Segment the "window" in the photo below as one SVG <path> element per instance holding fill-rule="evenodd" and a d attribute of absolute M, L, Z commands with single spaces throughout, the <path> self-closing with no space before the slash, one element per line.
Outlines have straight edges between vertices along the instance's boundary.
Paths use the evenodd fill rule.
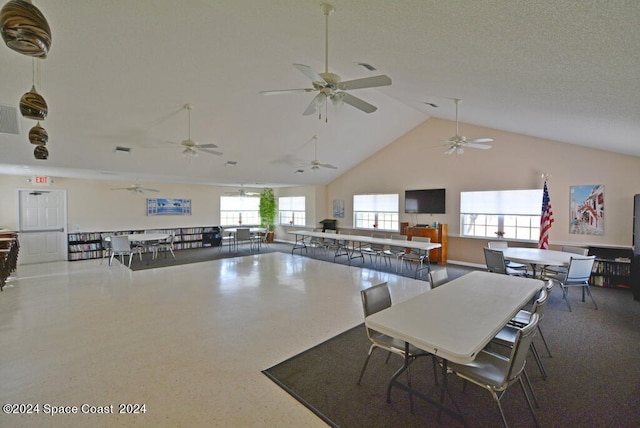
<path fill-rule="evenodd" d="M 306 226 L 305 197 L 278 197 L 279 217 L 279 223 L 283 225 L 287 225 Z"/>
<path fill-rule="evenodd" d="M 537 241 L 539 237 L 541 210 L 542 206 L 542 189 L 525 190 L 488 191 L 474 192 L 461 192 L 460 210 L 461 214 L 461 236 L 467 236 L 497 238 L 496 231 L 503 231 L 505 238 L 521 240 Z"/>
<path fill-rule="evenodd" d="M 221 226 L 248 225 L 256 225 L 260 224 L 259 213 L 259 197 L 222 196 L 220 200 L 221 211 L 220 216 L 220 222 Z"/>
<path fill-rule="evenodd" d="M 354 215 L 354 228 L 359 229 L 367 229 L 393 231 L 395 232 L 399 231 L 399 194 L 376 194 L 374 195 L 354 195 L 353 203 Z"/>

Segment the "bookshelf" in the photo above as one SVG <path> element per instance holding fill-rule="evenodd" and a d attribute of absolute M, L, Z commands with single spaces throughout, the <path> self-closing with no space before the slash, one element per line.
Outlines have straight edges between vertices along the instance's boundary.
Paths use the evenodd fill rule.
<path fill-rule="evenodd" d="M 592 274 L 590 280 L 591 285 L 599 286 L 609 288 L 631 288 L 632 282 L 632 270 L 633 250 L 624 248 L 601 247 L 589 246 L 589 255 L 595 255 L 596 259 L 592 270 Z"/>
<path fill-rule="evenodd" d="M 101 237 L 109 235 L 125 235 L 145 232 L 141 230 L 121 230 L 117 231 L 74 232 L 68 234 L 68 260 L 72 261 L 94 259 L 104 257 L 104 249 Z M 159 233 L 175 233 L 174 250 L 197 248 L 203 247 L 203 230 L 215 228 L 219 230 L 218 226 L 210 226 L 206 227 L 173 228 L 167 229 L 153 229 Z"/>

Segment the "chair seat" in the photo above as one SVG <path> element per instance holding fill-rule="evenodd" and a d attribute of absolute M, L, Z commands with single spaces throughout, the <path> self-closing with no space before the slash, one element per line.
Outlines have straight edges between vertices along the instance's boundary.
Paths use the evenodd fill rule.
<path fill-rule="evenodd" d="M 376 333 L 371 335 L 371 340 L 375 343 L 398 354 L 404 355 L 405 351 L 405 342 L 403 341 L 381 333 Z M 409 347 L 409 354 L 413 356 L 427 355 L 427 352 L 415 347 L 411 345 Z"/>
<path fill-rule="evenodd" d="M 451 362 L 448 363 L 448 367 L 459 376 L 473 383 L 486 385 L 497 391 L 502 390 L 504 385 L 508 384 L 507 376 L 509 371 L 510 360 L 503 356 L 484 350 L 479 352 L 473 362 L 463 365 Z"/>

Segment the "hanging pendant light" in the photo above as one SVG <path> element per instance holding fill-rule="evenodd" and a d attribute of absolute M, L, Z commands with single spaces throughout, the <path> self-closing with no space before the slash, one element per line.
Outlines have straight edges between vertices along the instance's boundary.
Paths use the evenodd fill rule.
<path fill-rule="evenodd" d="M 38 60 L 34 58 L 32 61 L 33 63 L 33 84 L 31 90 L 22 96 L 19 103 L 21 114 L 26 118 L 41 121 L 47 117 L 48 111 L 48 107 L 44 98 L 36 91 L 36 80 L 39 80 L 39 67 Z"/>
<path fill-rule="evenodd" d="M 40 126 L 40 121 L 29 131 L 29 139 L 32 144 L 37 145 L 46 145 L 48 141 L 48 133 L 44 128 Z"/>
<path fill-rule="evenodd" d="M 34 150 L 34 155 L 35 159 L 40 160 L 44 160 L 48 159 L 48 157 L 49 153 L 47 148 L 43 145 L 38 145 Z"/>
<path fill-rule="evenodd" d="M 46 58 L 50 47 L 52 38 L 49 24 L 44 16 L 37 7 L 32 4 L 30 0 L 10 0 L 0 11 L 0 31 L 3 39 L 9 48 L 19 53 L 33 57 Z"/>
<path fill-rule="evenodd" d="M 46 102 L 42 96 L 37 92 L 34 85 L 29 92 L 25 93 L 21 98 L 19 103 L 21 114 L 26 118 L 40 121 L 46 118 L 48 111 L 48 107 Z"/>

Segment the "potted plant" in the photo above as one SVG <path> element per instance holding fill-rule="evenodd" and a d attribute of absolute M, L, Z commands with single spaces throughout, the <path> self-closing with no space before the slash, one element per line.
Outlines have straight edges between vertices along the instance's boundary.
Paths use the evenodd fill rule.
<path fill-rule="evenodd" d="M 264 188 L 260 194 L 259 211 L 261 222 L 261 226 L 267 228 L 267 236 L 266 238 L 267 242 L 272 242 L 274 235 L 276 211 L 276 200 L 272 188 Z"/>

